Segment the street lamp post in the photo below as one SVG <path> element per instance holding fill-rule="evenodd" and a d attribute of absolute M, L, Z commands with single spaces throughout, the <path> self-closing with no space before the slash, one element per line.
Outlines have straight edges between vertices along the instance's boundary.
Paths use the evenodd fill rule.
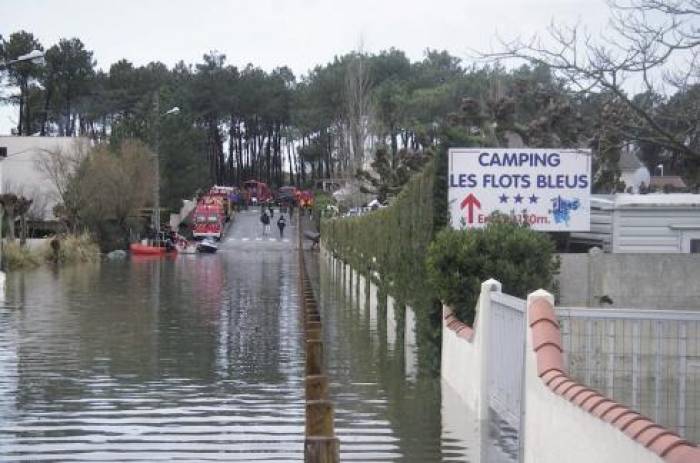
<path fill-rule="evenodd" d="M 19 63 L 26 62 L 30 62 L 34 64 L 44 64 L 44 52 L 39 50 L 33 50 L 26 54 L 18 56 L 16 59 L 8 61 L 4 63 L 0 63 L 0 70 L 4 70 L 13 65 Z"/>
<path fill-rule="evenodd" d="M 156 234 L 156 239 L 160 239 L 160 203 L 159 199 L 160 185 L 159 147 L 160 143 L 160 119 L 165 116 L 179 113 L 180 109 L 176 106 L 163 113 L 160 112 L 160 99 L 159 92 L 157 90 L 154 103 L 156 116 L 155 127 L 154 154 L 155 160 L 154 171 L 153 194 L 153 203 L 154 201 L 152 218 L 153 224 Z"/>
<path fill-rule="evenodd" d="M 7 61 L 4 63 L 0 63 L 0 71 L 5 70 L 9 67 L 15 64 L 25 62 L 29 62 L 37 64 L 43 64 L 44 60 L 44 52 L 39 50 L 33 50 L 30 52 L 20 56 L 13 60 Z M 5 274 L 2 269 L 3 242 L 2 229 L 2 222 L 4 214 L 0 213 L 0 301 L 4 299 L 5 283 Z M 0 156 L 0 195 L 3 195 L 2 170 L 4 156 Z"/>

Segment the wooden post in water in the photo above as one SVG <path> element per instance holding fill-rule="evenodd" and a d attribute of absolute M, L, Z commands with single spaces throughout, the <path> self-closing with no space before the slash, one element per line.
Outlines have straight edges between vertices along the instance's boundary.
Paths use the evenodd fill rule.
<path fill-rule="evenodd" d="M 321 340 L 306 340 L 306 375 L 317 375 L 322 373 L 323 353 L 323 346 Z"/>
<path fill-rule="evenodd" d="M 305 379 L 305 396 L 307 401 L 320 400 L 328 400 L 328 383 L 326 375 L 308 375 Z"/>
<path fill-rule="evenodd" d="M 328 400 L 308 400 L 306 403 L 306 411 L 305 430 L 307 436 L 315 436 L 334 437 L 333 421 L 334 415 L 332 402 Z"/>
<path fill-rule="evenodd" d="M 339 442 L 337 437 L 307 436 L 305 440 L 304 451 L 305 462 L 310 463 L 335 463 L 339 462 Z"/>
<path fill-rule="evenodd" d="M 306 424 L 305 455 L 305 461 L 315 463 L 337 463 L 339 460 L 339 449 L 338 440 L 334 433 L 334 422 L 333 403 L 327 400 L 309 400 L 306 404 Z"/>
<path fill-rule="evenodd" d="M 305 429 L 304 462 L 309 463 L 339 463 L 339 441 L 334 432 L 334 417 L 333 404 L 328 398 L 328 378 L 323 373 L 323 348 L 321 315 L 317 304 L 312 286 L 307 274 L 304 259 L 300 215 L 297 218 L 299 237 L 299 291 L 300 307 L 304 322 L 304 338 L 306 351 L 305 378 L 305 396 L 306 400 L 305 415 Z"/>

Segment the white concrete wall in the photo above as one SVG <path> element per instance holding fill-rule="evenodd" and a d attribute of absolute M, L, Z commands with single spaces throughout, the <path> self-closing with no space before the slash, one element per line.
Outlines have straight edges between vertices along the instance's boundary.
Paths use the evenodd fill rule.
<path fill-rule="evenodd" d="M 393 347 L 396 342 L 397 332 L 396 309 L 396 303 L 393 297 L 389 296 L 387 297 L 386 312 L 386 324 L 387 342 L 388 346 Z"/>
<path fill-rule="evenodd" d="M 405 374 L 408 379 L 416 379 L 418 366 L 416 331 L 416 320 L 414 311 L 410 306 L 406 306 L 405 312 L 404 335 Z"/>
<path fill-rule="evenodd" d="M 524 440 L 523 463 L 609 463 L 629 462 L 640 463 L 663 463 L 662 459 L 611 425 L 555 394 L 548 388 L 537 374 L 537 358 L 533 349 L 532 334 L 528 328 L 525 360 L 524 401 L 525 410 L 520 437 Z M 474 455 L 482 454 L 480 433 L 467 432 L 478 428 L 488 417 L 487 385 L 488 341 L 491 291 L 501 291 L 500 283 L 492 279 L 483 283 L 476 309 L 475 329 L 470 340 L 443 324 L 442 341 L 441 375 L 443 380 L 443 429 L 450 437 L 474 443 Z M 407 377 L 415 364 L 415 313 L 407 306 L 404 339 Z M 376 334 L 378 305 L 378 287 L 360 276 L 359 285 L 369 285 L 369 311 L 370 330 Z M 387 305 L 387 340 L 394 344 L 396 337 L 395 300 L 388 296 Z M 347 265 L 342 265 L 343 274 L 349 275 L 352 271 Z M 475 415 L 477 422 L 466 422 L 463 418 Z M 444 306 L 445 314 L 451 310 Z"/>
<path fill-rule="evenodd" d="M 443 326 L 442 337 L 441 377 L 456 393 L 470 410 L 479 410 L 481 399 L 480 377 L 481 361 L 477 346 L 474 342 L 479 333 L 475 332 L 474 340 L 470 342 L 458 336 L 456 332 Z"/>
<path fill-rule="evenodd" d="M 537 374 L 537 357 L 533 349 L 532 332 L 528 329 L 526 344 L 525 377 L 525 412 L 524 421 L 521 426 L 521 438 L 524 438 L 524 463 L 618 463 L 622 462 L 637 463 L 660 463 L 665 461 L 616 428 L 552 392 Z"/>
<path fill-rule="evenodd" d="M 350 266 L 347 264 L 343 264 L 343 289 L 345 296 L 349 292 L 350 278 Z"/>
<path fill-rule="evenodd" d="M 687 277 L 700 274 L 700 254 L 612 254 L 591 252 L 584 254 L 560 254 L 561 266 L 558 278 L 560 285 L 560 306 L 600 306 L 600 298 L 605 295 L 613 301 L 606 306 L 670 309 L 700 309 L 700 279 Z"/>
<path fill-rule="evenodd" d="M 366 279 L 363 275 L 358 275 L 358 290 L 359 294 L 358 299 L 358 308 L 361 313 L 364 313 L 366 302 Z"/>
<path fill-rule="evenodd" d="M 48 242 L 52 239 L 48 238 L 28 238 L 26 242 L 27 247 L 32 250 L 36 250 L 40 249 L 45 246 L 48 246 Z"/>
<path fill-rule="evenodd" d="M 464 449 L 464 455 L 455 456 L 452 458 L 461 457 L 459 461 L 478 462 L 487 462 L 485 451 L 482 443 L 483 441 L 482 431 L 483 424 L 475 419 L 473 413 L 464 413 L 464 403 L 453 387 L 452 388 L 444 379 L 441 383 L 441 421 L 442 437 L 443 441 L 451 441 L 455 443 L 455 448 L 460 447 Z"/>
<path fill-rule="evenodd" d="M 497 281 L 492 279 L 482 283 L 480 296 L 475 311 L 474 333 L 471 341 L 461 337 L 444 322 L 444 315 L 453 311 L 444 305 L 443 312 L 441 370 L 441 376 L 456 392 L 462 399 L 468 408 L 475 411 L 479 420 L 486 420 L 488 415 L 487 387 L 487 352 L 489 327 L 490 295 L 492 291 L 501 292 L 501 284 Z"/>
<path fill-rule="evenodd" d="M 378 288 L 374 283 L 370 282 L 369 312 L 369 325 L 370 331 L 376 333 L 377 329 L 378 300 Z"/>

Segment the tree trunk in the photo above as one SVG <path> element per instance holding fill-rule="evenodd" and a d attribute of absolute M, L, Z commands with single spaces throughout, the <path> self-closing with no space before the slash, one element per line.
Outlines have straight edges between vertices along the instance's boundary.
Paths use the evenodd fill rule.
<path fill-rule="evenodd" d="M 243 180 L 245 172 L 245 166 L 243 160 L 243 146 L 240 122 L 238 122 L 236 131 L 237 135 L 237 159 L 238 165 L 236 183 L 239 187 Z"/>
<path fill-rule="evenodd" d="M 271 154 L 272 132 L 272 126 L 268 126 L 267 140 L 265 149 L 266 163 L 267 163 L 266 168 L 266 172 L 267 184 L 272 187 L 272 161 Z"/>
<path fill-rule="evenodd" d="M 45 95 L 43 112 L 41 128 L 41 136 L 47 136 L 47 126 L 49 110 L 50 102 L 52 94 L 53 89 L 51 84 L 49 83 L 46 90 Z"/>
<path fill-rule="evenodd" d="M 20 246 L 23 247 L 25 246 L 27 237 L 27 231 L 28 233 L 27 227 L 26 214 L 22 214 L 21 216 L 20 214 Z"/>
<path fill-rule="evenodd" d="M 73 136 L 73 124 L 74 122 L 72 118 L 72 111 L 70 95 L 67 95 L 66 100 L 66 131 L 65 136 Z"/>
<path fill-rule="evenodd" d="M 32 133 L 32 118 L 31 105 L 28 97 L 25 105 L 25 109 L 24 130 L 26 135 L 31 137 Z"/>
<path fill-rule="evenodd" d="M 287 155 L 289 168 L 289 184 L 292 185 L 297 184 L 298 186 L 298 181 L 295 181 L 294 174 L 295 169 L 294 168 L 294 164 L 292 161 L 291 149 L 291 145 L 289 141 L 285 140 L 286 147 L 287 151 Z"/>
<path fill-rule="evenodd" d="M 235 119 L 233 115 L 230 116 L 229 138 L 228 167 L 227 179 L 229 185 L 233 184 L 235 178 L 234 167 L 235 145 Z"/>
<path fill-rule="evenodd" d="M 15 215 L 13 211 L 9 210 L 6 211 L 6 212 L 8 224 L 8 230 L 7 237 L 9 241 L 14 241 L 16 236 L 15 233 Z"/>

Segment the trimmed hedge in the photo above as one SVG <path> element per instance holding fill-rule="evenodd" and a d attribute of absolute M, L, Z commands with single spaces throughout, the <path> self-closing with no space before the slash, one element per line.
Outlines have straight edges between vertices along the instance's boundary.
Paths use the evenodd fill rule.
<path fill-rule="evenodd" d="M 485 230 L 460 231 L 445 228 L 448 222 L 447 181 L 447 146 L 412 178 L 389 206 L 360 217 L 326 219 L 321 222 L 321 237 L 326 248 L 366 276 L 371 276 L 376 271 L 382 280 L 377 282 L 382 292 L 393 295 L 399 304 L 409 304 L 415 309 L 420 363 L 430 368 L 440 368 L 441 301 L 454 306 L 460 319 L 468 323 L 473 323 L 474 310 L 481 283 L 488 278 L 497 278 L 503 285 L 504 292 L 524 298 L 529 291 L 540 288 L 555 290 L 553 279 L 559 267 L 554 244 L 548 235 L 511 222 L 507 217 L 495 217 Z"/>
<path fill-rule="evenodd" d="M 527 227 L 513 222 L 506 216 L 495 215 L 484 229 L 459 230 L 447 229 L 442 230 L 430 246 L 427 258 L 427 264 L 430 282 L 436 289 L 441 300 L 455 309 L 457 317 L 468 324 L 473 323 L 475 306 L 480 292 L 481 283 L 490 278 L 494 278 L 501 282 L 504 292 L 524 299 L 529 292 L 541 288 L 554 290 L 554 276 L 559 270 L 559 260 L 555 255 L 555 244 L 547 234 L 534 231 Z"/>
<path fill-rule="evenodd" d="M 324 220 L 321 225 L 321 234 L 325 247 L 363 273 L 367 275 L 369 270 L 376 271 L 380 274 L 384 284 L 388 284 L 391 288 L 390 293 L 404 302 L 411 303 L 417 299 L 416 286 L 427 286 L 427 278 L 424 262 L 428 247 L 435 233 L 435 227 L 433 214 L 434 208 L 435 163 L 433 158 L 421 172 L 413 177 L 397 196 L 389 207 L 380 209 L 359 217 Z"/>
<path fill-rule="evenodd" d="M 376 271 L 382 280 L 377 282 L 382 290 L 392 295 L 399 304 L 409 304 L 415 309 L 420 363 L 432 369 L 439 367 L 441 321 L 441 305 L 433 288 L 428 281 L 425 259 L 428 248 L 436 233 L 447 221 L 447 206 L 445 174 L 446 170 L 446 150 L 441 150 L 439 155 L 430 160 L 421 171 L 413 176 L 388 207 L 377 210 L 360 217 L 327 219 L 321 222 L 321 235 L 325 247 L 330 251 L 366 276 Z"/>

